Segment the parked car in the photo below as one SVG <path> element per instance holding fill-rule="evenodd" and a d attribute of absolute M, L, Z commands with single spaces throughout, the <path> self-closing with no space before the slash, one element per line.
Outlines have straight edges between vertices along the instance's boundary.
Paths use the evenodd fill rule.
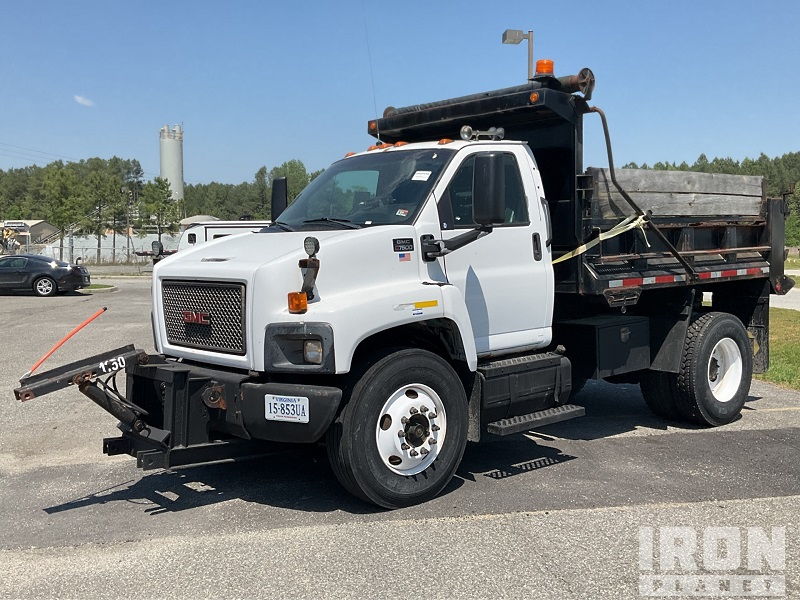
<path fill-rule="evenodd" d="M 60 292 L 72 291 L 86 287 L 90 285 L 90 274 L 85 267 L 72 264 L 41 255 L 29 254 L 16 255 L 0 257 L 0 290 L 9 291 L 9 290 L 22 291 L 32 290 L 37 296 L 52 296 Z"/>

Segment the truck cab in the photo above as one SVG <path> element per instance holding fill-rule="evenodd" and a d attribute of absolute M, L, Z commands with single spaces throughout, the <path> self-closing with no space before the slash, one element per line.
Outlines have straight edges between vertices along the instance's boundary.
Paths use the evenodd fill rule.
<path fill-rule="evenodd" d="M 459 333 L 459 344 L 473 370 L 478 358 L 546 347 L 552 338 L 553 276 L 548 245 L 549 229 L 540 175 L 529 147 L 517 141 L 459 141 L 413 143 L 367 151 L 339 160 L 305 190 L 270 227 L 224 242 L 209 243 L 158 264 L 154 273 L 155 281 L 168 281 L 171 291 L 181 280 L 194 287 L 199 280 L 245 283 L 246 339 L 238 354 L 214 356 L 215 363 L 264 372 L 276 367 L 263 352 L 267 325 L 323 321 L 337 331 L 332 359 L 315 368 L 317 372 L 348 373 L 357 346 L 371 335 L 397 326 L 419 323 L 433 318 L 449 320 Z M 478 157 L 492 157 L 502 172 L 503 209 L 500 218 L 480 240 L 448 254 L 435 255 L 425 251 L 423 239 L 450 241 L 479 226 L 473 221 L 475 166 Z M 172 324 L 181 330 L 182 322 L 171 323 L 160 309 L 172 300 L 154 285 L 158 348 L 172 356 L 193 359 L 202 348 L 204 333 L 199 327 L 194 337 L 170 336 Z M 304 276 L 297 263 L 305 256 L 304 242 L 307 237 L 318 239 L 320 268 L 304 312 L 291 312 L 286 295 L 300 289 Z M 313 365 L 284 363 L 281 371 L 311 372 Z M 204 351 L 216 351 L 213 335 Z"/>

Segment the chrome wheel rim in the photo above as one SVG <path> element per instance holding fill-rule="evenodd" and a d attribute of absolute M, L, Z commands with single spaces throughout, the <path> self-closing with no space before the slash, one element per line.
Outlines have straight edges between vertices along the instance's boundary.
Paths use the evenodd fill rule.
<path fill-rule="evenodd" d="M 423 384 L 414 383 L 403 386 L 390 395 L 378 416 L 375 437 L 378 452 L 384 465 L 393 472 L 405 476 L 411 476 L 422 472 L 434 462 L 442 450 L 446 433 L 446 413 L 440 396 L 431 388 Z"/>
<path fill-rule="evenodd" d="M 717 401 L 725 403 L 733 399 L 739 388 L 742 381 L 743 363 L 741 352 L 736 342 L 730 338 L 723 338 L 717 342 L 712 351 L 708 361 L 707 376 L 709 386 L 713 396 Z"/>
<path fill-rule="evenodd" d="M 53 289 L 53 283 L 48 279 L 41 279 L 36 282 L 36 288 L 38 292 L 43 295 L 47 295 L 51 293 Z"/>

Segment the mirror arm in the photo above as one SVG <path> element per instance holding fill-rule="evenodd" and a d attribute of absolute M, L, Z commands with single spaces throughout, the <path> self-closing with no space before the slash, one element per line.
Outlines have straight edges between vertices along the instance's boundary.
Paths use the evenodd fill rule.
<path fill-rule="evenodd" d="M 422 250 L 425 260 L 432 260 L 438 257 L 442 257 L 475 241 L 487 235 L 493 231 L 493 226 L 481 225 L 448 240 L 436 240 L 430 235 L 422 236 L 421 240 L 422 244 Z"/>

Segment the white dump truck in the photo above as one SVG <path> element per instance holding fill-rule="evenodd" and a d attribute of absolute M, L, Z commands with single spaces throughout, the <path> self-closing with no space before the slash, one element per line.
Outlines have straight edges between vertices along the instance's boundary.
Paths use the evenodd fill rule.
<path fill-rule="evenodd" d="M 434 498 L 450 482 L 468 443 L 518 433 L 585 414 L 569 397 L 589 379 L 640 383 L 645 402 L 659 415 L 714 427 L 739 418 L 754 373 L 768 368 L 770 293 L 785 293 L 792 283 L 783 275 L 785 202 L 767 198 L 761 178 L 682 172 L 614 170 L 604 114 L 589 104 L 595 80 L 590 70 L 559 78 L 546 68 L 525 85 L 399 109 L 390 108 L 366 128 L 377 143 L 332 164 L 286 208 L 285 184 L 273 188 L 273 223 L 258 231 L 211 241 L 166 258 L 153 269 L 152 324 L 156 355 L 128 346 L 22 380 L 15 396 L 24 400 L 73 385 L 120 420 L 121 436 L 103 440 L 106 454 L 131 454 L 144 470 L 250 456 L 263 449 L 259 442 L 325 443 L 335 476 L 347 490 L 368 502 L 394 509 Z M 596 113 L 603 121 L 611 168 L 584 168 L 582 161 L 583 118 Z M 116 387 L 114 377 L 124 369 L 128 385 Z M 710 291 L 710 307 L 701 300 Z"/>

